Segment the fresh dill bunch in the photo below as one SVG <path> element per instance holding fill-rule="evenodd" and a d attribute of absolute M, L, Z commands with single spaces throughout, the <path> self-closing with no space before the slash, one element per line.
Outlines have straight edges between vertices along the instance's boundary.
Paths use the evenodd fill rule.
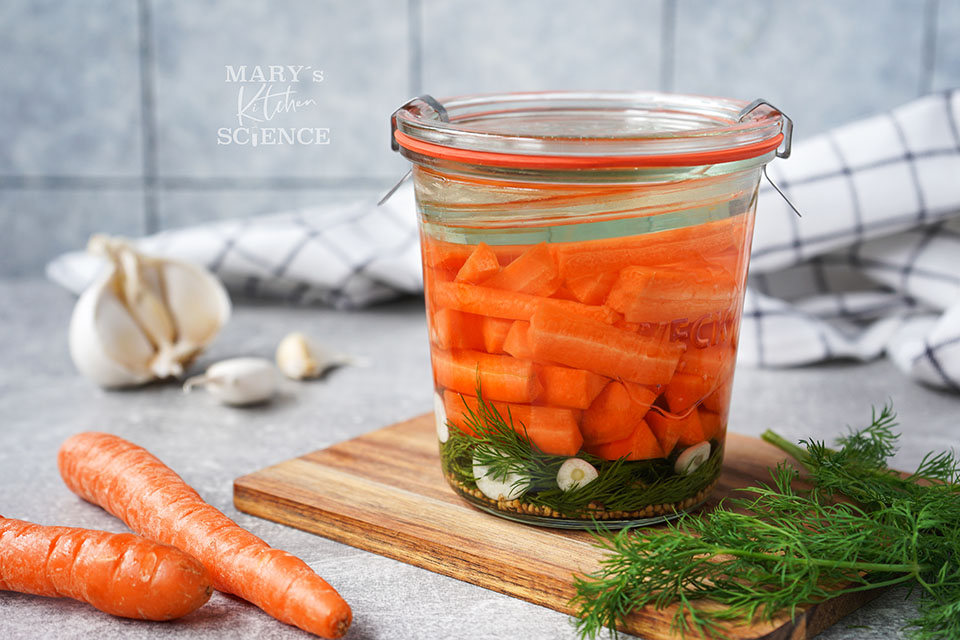
<path fill-rule="evenodd" d="M 598 544 L 608 552 L 596 572 L 575 578 L 576 597 L 572 600 L 579 610 L 578 629 L 583 637 L 594 637 L 605 627 L 615 632 L 632 611 L 648 605 L 659 608 L 675 605 L 674 630 L 724 636 L 724 623 L 770 619 L 781 614 L 794 614 L 798 607 L 841 594 L 899 584 L 916 584 L 922 593 L 918 616 L 911 624 L 912 635 L 919 640 L 960 638 L 960 488 L 957 484 L 957 460 L 954 453 L 929 454 L 915 473 L 905 477 L 887 468 L 887 461 L 895 452 L 894 413 L 886 406 L 868 427 L 839 439 L 836 451 L 812 441 L 802 448 L 787 442 L 783 448 L 808 469 L 813 490 L 794 489 L 797 470 L 783 463 L 771 471 L 772 484 L 744 489 L 746 497 L 731 500 L 704 516 L 688 516 L 664 527 L 598 533 Z M 764 438 L 780 446 L 785 441 L 774 434 Z"/>
<path fill-rule="evenodd" d="M 938 500 L 942 493 L 960 498 L 960 460 L 953 451 L 928 453 L 914 473 L 905 475 L 888 467 L 886 462 L 896 454 L 899 434 L 895 433 L 896 419 L 892 406 L 888 404 L 878 413 L 874 409 L 870 426 L 851 432 L 837 439 L 838 449 L 829 449 L 822 441 L 800 440 L 802 447 L 791 443 L 769 430 L 762 435 L 763 439 L 786 451 L 806 468 L 817 490 L 828 494 L 839 493 L 862 504 L 880 506 L 901 498 L 909 498 L 922 504 L 929 500 Z"/>

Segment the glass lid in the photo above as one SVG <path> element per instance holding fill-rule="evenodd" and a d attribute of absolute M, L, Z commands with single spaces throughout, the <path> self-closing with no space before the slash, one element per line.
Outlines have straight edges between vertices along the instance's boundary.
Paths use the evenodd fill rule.
<path fill-rule="evenodd" d="M 661 93 L 545 92 L 462 96 L 438 101 L 428 95 L 413 99 L 393 114 L 393 147 L 428 156 L 482 164 L 573 167 L 687 165 L 735 161 L 765 155 L 789 140 L 789 119 L 766 102 L 752 103 L 729 99 Z"/>

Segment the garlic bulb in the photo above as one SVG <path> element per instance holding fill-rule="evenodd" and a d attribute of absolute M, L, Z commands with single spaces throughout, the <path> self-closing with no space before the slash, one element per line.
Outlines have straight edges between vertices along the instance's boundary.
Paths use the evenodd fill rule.
<path fill-rule="evenodd" d="M 231 305 L 223 285 L 205 269 L 182 261 L 144 256 L 124 239 L 95 234 L 88 243 L 88 250 L 107 259 L 110 267 L 78 298 L 71 319 L 69 333 L 69 347 L 73 362 L 81 373 L 104 388 L 138 386 L 151 380 L 182 375 L 184 369 L 204 347 L 209 344 L 229 318 Z"/>
<path fill-rule="evenodd" d="M 219 401 L 229 405 L 240 406 L 260 403 L 269 400 L 277 390 L 277 380 L 276 369 L 270 361 L 263 358 L 244 357 L 225 360 L 210 366 L 204 375 L 189 377 L 185 382 L 183 388 L 185 392 L 189 392 L 196 386 L 202 386 Z"/>
<path fill-rule="evenodd" d="M 289 378 L 297 380 L 320 377 L 331 368 L 351 364 L 361 364 L 358 360 L 346 355 L 332 353 L 324 349 L 313 340 L 301 332 L 293 332 L 284 337 L 279 344 L 276 353 L 276 362 L 279 369 Z"/>

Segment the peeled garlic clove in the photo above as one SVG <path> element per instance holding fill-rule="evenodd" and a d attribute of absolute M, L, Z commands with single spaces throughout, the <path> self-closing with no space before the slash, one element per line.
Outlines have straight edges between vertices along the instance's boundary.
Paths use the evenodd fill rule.
<path fill-rule="evenodd" d="M 208 368 L 205 374 L 188 378 L 183 385 L 184 392 L 188 392 L 196 386 L 202 386 L 219 401 L 229 405 L 242 406 L 264 402 L 272 397 L 277 390 L 277 378 L 275 366 L 269 360 L 262 358 L 243 357 L 230 359 L 219 362 Z"/>
<path fill-rule="evenodd" d="M 445 404 L 442 397 L 439 393 L 434 393 L 434 411 L 436 432 L 440 443 L 445 443 L 449 438 L 449 429 L 447 425 L 447 418 Z"/>
<path fill-rule="evenodd" d="M 705 441 L 692 446 L 688 448 L 679 455 L 675 463 L 675 470 L 677 474 L 684 475 L 688 475 L 692 473 L 709 459 L 711 451 L 711 447 L 710 443 Z"/>
<path fill-rule="evenodd" d="M 278 368 L 289 378 L 299 380 L 320 377 L 331 368 L 347 364 L 353 364 L 357 362 L 348 356 L 330 353 L 304 334 L 299 332 L 289 334 L 282 339 L 276 351 L 276 360 Z"/>
<path fill-rule="evenodd" d="M 89 243 L 89 251 L 106 258 L 109 268 L 80 297 L 72 313 L 69 336 L 70 352 L 77 369 L 103 387 L 123 387 L 139 385 L 154 379 L 180 375 L 198 353 L 211 342 L 230 315 L 229 299 L 222 284 L 204 269 L 181 261 L 144 256 L 123 239 L 96 234 Z"/>
<path fill-rule="evenodd" d="M 575 488 L 584 486 L 598 477 L 598 472 L 596 468 L 585 460 L 578 458 L 568 458 L 560 467 L 557 474 L 557 484 L 560 489 L 565 492 Z"/>
<path fill-rule="evenodd" d="M 505 500 L 513 500 L 522 496 L 529 487 L 529 479 L 516 474 L 509 474 L 501 480 L 489 475 L 489 466 L 480 464 L 474 459 L 472 468 L 477 487 L 484 495 L 494 501 L 498 501 L 501 497 Z"/>

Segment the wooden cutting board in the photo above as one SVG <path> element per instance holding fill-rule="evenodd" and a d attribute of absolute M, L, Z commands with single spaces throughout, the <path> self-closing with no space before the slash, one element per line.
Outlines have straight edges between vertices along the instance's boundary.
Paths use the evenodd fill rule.
<path fill-rule="evenodd" d="M 575 613 L 567 603 L 574 594 L 571 575 L 592 570 L 601 556 L 588 533 L 522 525 L 484 513 L 465 502 L 449 488 L 441 472 L 433 416 L 427 414 L 238 478 L 234 484 L 234 503 L 239 510 L 294 527 L 569 614 Z M 792 622 L 787 616 L 771 623 L 732 627 L 727 634 L 737 639 L 793 640 L 811 638 L 880 593 L 876 591 L 845 595 L 800 610 Z M 706 509 L 736 489 L 769 479 L 767 469 L 785 458 L 778 449 L 758 439 L 731 433 L 727 438 L 724 468 L 717 488 Z M 670 632 L 671 610 L 645 609 L 634 615 L 621 630 L 655 640 L 678 637 Z"/>

